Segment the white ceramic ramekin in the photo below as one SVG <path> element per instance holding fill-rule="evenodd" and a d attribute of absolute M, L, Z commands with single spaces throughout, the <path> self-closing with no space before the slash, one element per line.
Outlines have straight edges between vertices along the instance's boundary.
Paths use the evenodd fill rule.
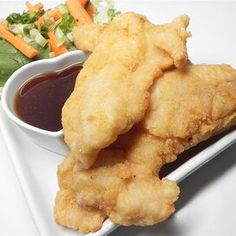
<path fill-rule="evenodd" d="M 88 55 L 79 50 L 77 51 L 69 52 L 65 54 L 55 58 L 50 59 L 40 60 L 30 63 L 22 67 L 12 74 L 12 75 L 7 81 L 4 87 L 2 92 L 2 96 L 1 100 L 3 109 L 9 118 L 23 131 L 29 136 L 31 140 L 40 146 L 44 148 L 59 154 L 64 155 L 68 154 L 68 149 L 64 142 L 62 130 L 55 132 L 44 130 L 33 126 L 26 123 L 19 118 L 16 114 L 14 107 L 14 102 L 15 96 L 18 90 L 26 81 L 31 79 L 37 75 L 48 72 L 52 72 L 62 70 L 73 64 L 82 62 L 87 59 Z"/>

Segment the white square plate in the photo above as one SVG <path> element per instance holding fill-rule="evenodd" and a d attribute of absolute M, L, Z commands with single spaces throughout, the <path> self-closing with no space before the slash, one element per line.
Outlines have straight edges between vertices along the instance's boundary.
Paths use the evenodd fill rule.
<path fill-rule="evenodd" d="M 192 33 L 193 37 L 188 40 L 188 48 L 189 56 L 193 63 L 227 63 L 236 67 L 235 54 L 236 56 L 236 33 L 235 29 L 236 16 L 235 12 L 236 6 L 236 2 L 216 2 L 166 1 L 128 0 L 130 1 L 121 0 L 116 3 L 117 10 L 126 11 L 134 11 L 145 14 L 152 22 L 162 23 L 170 21 L 175 16 L 185 13 L 189 15 L 191 19 L 189 29 Z M 7 120 L 0 109 L 0 128 L 6 142 L 16 170 L 35 222 L 41 235 L 64 235 L 79 235 L 78 233 L 59 226 L 54 222 L 52 209 L 53 209 L 55 195 L 57 190 L 57 184 L 56 173 L 57 165 L 62 161 L 62 157 L 44 150 L 39 147 L 34 145 L 21 131 Z M 169 175 L 168 178 L 179 182 L 211 159 L 234 142 L 236 139 L 236 129 L 206 147 L 204 150 L 198 153 L 192 158 Z M 4 17 L 13 12 L 21 12 L 24 8 L 24 1 L 20 0 L 9 0 L 7 1 L 0 1 L 0 16 Z M 113 230 L 115 226 L 106 220 L 103 229 L 92 235 L 97 236 L 107 234 Z M 54 6 L 61 1 L 45 1 L 45 8 Z M 142 235 L 147 235 L 147 232 L 142 231 Z M 170 232 L 168 235 L 176 235 Z"/>

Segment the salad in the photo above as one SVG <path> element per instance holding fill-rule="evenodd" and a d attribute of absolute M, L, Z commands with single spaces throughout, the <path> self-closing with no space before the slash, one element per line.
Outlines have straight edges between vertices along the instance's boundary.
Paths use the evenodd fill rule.
<path fill-rule="evenodd" d="M 34 5 L 27 1 L 25 4 L 27 9 L 22 13 L 12 13 L 5 19 L 0 21 L 0 87 L 2 87 L 13 72 L 22 66 L 35 60 L 44 59 L 54 57 L 75 49 L 72 33 L 73 26 L 94 22 L 100 24 L 109 23 L 118 12 L 114 8 L 114 4 L 113 0 L 66 0 L 66 2 L 58 5 L 52 9 L 45 10 L 42 3 L 38 3 Z"/>

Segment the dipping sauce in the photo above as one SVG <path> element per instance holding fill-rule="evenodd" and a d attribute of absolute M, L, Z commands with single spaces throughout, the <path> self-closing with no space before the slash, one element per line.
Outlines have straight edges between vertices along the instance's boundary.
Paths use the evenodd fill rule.
<path fill-rule="evenodd" d="M 82 68 L 82 64 L 75 64 L 63 70 L 55 72 L 51 72 L 39 75 L 28 81 L 24 84 L 22 86 L 18 91 L 15 98 L 15 110 L 20 119 L 27 123 L 31 125 L 45 130 L 52 131 L 58 131 L 62 129 L 61 118 L 61 111 L 64 104 L 67 99 L 70 95 L 74 88 L 76 78 L 78 74 Z"/>

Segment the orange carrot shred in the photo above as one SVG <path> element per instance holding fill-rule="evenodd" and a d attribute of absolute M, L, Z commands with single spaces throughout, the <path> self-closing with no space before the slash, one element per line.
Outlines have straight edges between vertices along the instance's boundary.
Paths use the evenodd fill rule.
<path fill-rule="evenodd" d="M 90 4 L 87 10 L 87 11 L 91 18 L 93 18 L 94 12 L 95 14 L 95 9 L 93 5 L 91 4 Z"/>
<path fill-rule="evenodd" d="M 61 13 L 59 11 L 55 10 L 51 10 L 46 13 L 51 17 L 53 17 L 54 20 L 56 21 L 62 17 Z"/>
<path fill-rule="evenodd" d="M 55 54 L 57 56 L 65 53 L 68 52 L 68 51 L 65 46 L 61 45 L 62 46 L 58 46 L 57 43 L 56 36 L 51 32 L 49 32 L 48 35 L 49 39 L 48 40 L 49 45 L 51 46 L 52 50 Z"/>
<path fill-rule="evenodd" d="M 80 2 L 85 9 L 86 3 L 87 5 L 88 0 L 77 0 L 80 1 Z"/>
<path fill-rule="evenodd" d="M 27 11 L 31 11 L 32 7 L 33 8 L 32 4 L 28 1 L 25 2 L 25 3 L 27 10 Z"/>
<path fill-rule="evenodd" d="M 7 41 L 20 51 L 26 56 L 29 58 L 32 58 L 38 55 L 38 51 L 28 44 L 22 39 L 16 36 L 9 31 L 6 27 L 1 24 L 0 25 L 0 37 L 1 37 Z"/>
<path fill-rule="evenodd" d="M 25 1 L 27 2 L 25 4 L 28 12 L 36 12 L 43 8 L 43 4 L 42 3 L 38 3 L 33 6 L 29 1 Z"/>
<path fill-rule="evenodd" d="M 81 25 L 86 23 L 90 23 L 92 22 L 92 18 L 90 16 L 87 12 L 82 5 L 80 1 L 76 0 L 67 0 L 66 3 L 69 11 L 72 16 L 75 20 L 77 24 L 77 25 Z"/>
<path fill-rule="evenodd" d="M 2 25 L 6 30 L 10 30 L 9 29 L 5 23 L 4 22 L 0 22 L 1 27 Z"/>
<path fill-rule="evenodd" d="M 43 8 L 43 4 L 41 3 L 37 3 L 37 4 L 33 6 L 33 11 L 36 12 Z"/>
<path fill-rule="evenodd" d="M 36 25 L 39 30 L 40 28 L 40 26 L 45 23 L 44 17 L 42 16 L 37 20 Z"/>

